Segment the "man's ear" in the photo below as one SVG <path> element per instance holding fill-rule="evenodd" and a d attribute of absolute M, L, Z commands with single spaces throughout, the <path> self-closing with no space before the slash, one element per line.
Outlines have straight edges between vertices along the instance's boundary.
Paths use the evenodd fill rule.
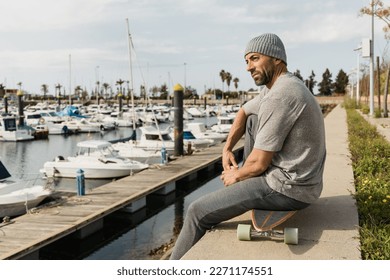
<path fill-rule="evenodd" d="M 283 62 L 282 60 L 277 58 L 273 58 L 274 60 L 275 65 L 278 65 Z"/>

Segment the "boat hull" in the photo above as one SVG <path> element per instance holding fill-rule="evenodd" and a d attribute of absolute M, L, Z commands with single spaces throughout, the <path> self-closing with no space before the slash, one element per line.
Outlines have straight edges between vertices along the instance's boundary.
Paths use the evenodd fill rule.
<path fill-rule="evenodd" d="M 114 164 L 99 164 L 87 163 L 75 165 L 74 162 L 65 161 L 61 162 L 49 162 L 45 163 L 42 172 L 48 177 L 59 177 L 74 178 L 77 176 L 80 169 L 84 171 L 84 178 L 89 179 L 102 179 L 117 178 L 122 177 L 129 176 L 142 170 L 147 168 L 149 165 L 141 164 L 135 164 L 131 166 L 125 165 L 121 166 L 117 164 L 113 165 Z"/>
<path fill-rule="evenodd" d="M 34 186 L 34 187 L 22 189 L 10 192 L 9 193 L 0 195 L 0 218 L 7 216 L 12 217 L 22 215 L 27 213 L 29 209 L 33 208 L 40 204 L 43 200 L 51 194 L 51 190 L 45 189 L 41 186 Z"/>

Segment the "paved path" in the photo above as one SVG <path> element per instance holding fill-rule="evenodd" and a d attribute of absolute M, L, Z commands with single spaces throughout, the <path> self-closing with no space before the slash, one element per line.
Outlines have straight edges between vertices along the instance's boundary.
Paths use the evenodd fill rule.
<path fill-rule="evenodd" d="M 372 116 L 368 116 L 367 114 L 362 114 L 361 112 L 361 114 L 365 119 L 367 121 L 371 124 L 375 126 L 376 126 L 378 132 L 382 135 L 390 142 L 390 118 L 376 118 Z"/>
<path fill-rule="evenodd" d="M 215 229 L 208 232 L 182 259 L 261 259 L 275 260 L 280 259 L 285 260 L 292 259 L 339 260 L 343 259 L 354 260 L 362 258 L 359 251 L 358 215 L 354 197 L 350 194 L 354 193 L 353 174 L 349 154 L 347 134 L 346 111 L 339 104 L 325 119 L 327 148 L 327 159 L 324 174 L 324 190 L 319 200 L 307 208 L 300 211 L 282 226 L 299 227 L 299 245 L 287 245 L 282 242 L 266 240 L 238 241 L 236 237 L 237 223 L 250 223 L 249 212 L 241 216 L 218 225 Z"/>

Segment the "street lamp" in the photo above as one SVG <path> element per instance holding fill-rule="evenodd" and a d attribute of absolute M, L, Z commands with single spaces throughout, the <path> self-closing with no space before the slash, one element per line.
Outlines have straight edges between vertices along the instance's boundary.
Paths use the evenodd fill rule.
<path fill-rule="evenodd" d="M 356 92 L 356 104 L 359 105 L 360 99 L 360 90 L 359 86 L 360 78 L 360 51 L 362 48 L 362 46 L 357 47 L 359 48 L 354 49 L 354 51 L 357 51 L 357 64 L 356 77 L 357 81 Z"/>
<path fill-rule="evenodd" d="M 374 3 L 372 3 L 372 16 L 371 33 L 370 52 L 370 115 L 373 116 L 374 114 Z"/>

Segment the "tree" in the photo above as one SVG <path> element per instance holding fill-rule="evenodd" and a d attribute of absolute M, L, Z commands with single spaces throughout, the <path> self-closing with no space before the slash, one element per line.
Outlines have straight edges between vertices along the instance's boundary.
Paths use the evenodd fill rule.
<path fill-rule="evenodd" d="M 122 89 L 122 85 L 125 81 L 121 79 L 120 78 L 117 82 L 116 80 L 116 85 L 119 85 L 119 94 L 123 94 Z"/>
<path fill-rule="evenodd" d="M 319 88 L 319 92 L 321 96 L 322 95 L 328 96 L 332 95 L 333 87 L 332 78 L 331 80 L 332 75 L 329 70 L 328 67 L 323 74 L 322 77 L 322 81 L 318 84 Z"/>
<path fill-rule="evenodd" d="M 232 78 L 232 75 L 228 72 L 226 72 L 226 82 L 228 89 L 228 94 L 230 91 L 230 86 Z"/>
<path fill-rule="evenodd" d="M 233 80 L 234 86 L 237 92 L 239 80 L 236 76 Z"/>
<path fill-rule="evenodd" d="M 108 99 L 109 97 L 108 90 L 110 87 L 111 86 L 107 83 L 103 83 L 102 85 L 105 93 L 105 98 Z"/>
<path fill-rule="evenodd" d="M 300 73 L 300 69 L 299 71 L 298 69 L 292 74 L 297 77 L 301 80 L 303 81 L 303 78 Z"/>
<path fill-rule="evenodd" d="M 222 82 L 222 92 L 224 92 L 224 83 L 226 79 L 226 72 L 222 69 L 219 74 L 221 78 Z M 222 95 L 222 100 L 223 98 L 223 93 Z"/>
<path fill-rule="evenodd" d="M 384 34 L 385 32 L 385 37 L 386 39 L 390 39 L 390 6 L 385 6 L 382 1 L 378 0 L 372 0 L 368 7 L 364 7 L 360 9 L 360 15 L 368 15 L 372 16 L 373 15 L 378 18 L 385 22 L 385 26 L 383 28 Z"/>
<path fill-rule="evenodd" d="M 56 93 L 56 95 L 59 99 L 61 95 L 61 91 L 62 85 L 59 83 L 55 85 Z"/>
<path fill-rule="evenodd" d="M 339 71 L 334 84 L 334 89 L 335 93 L 340 93 L 345 94 L 345 91 L 347 84 L 348 86 L 349 80 L 348 76 L 341 68 L 340 71 Z"/>
<path fill-rule="evenodd" d="M 311 74 L 308 79 L 305 80 L 305 83 L 308 88 L 313 95 L 314 93 L 314 87 L 317 83 L 314 79 L 315 75 L 313 70 L 311 73 Z"/>
<path fill-rule="evenodd" d="M 46 84 L 42 84 L 41 87 L 41 89 L 43 93 L 43 98 L 46 99 L 46 95 L 48 92 L 48 85 Z"/>

